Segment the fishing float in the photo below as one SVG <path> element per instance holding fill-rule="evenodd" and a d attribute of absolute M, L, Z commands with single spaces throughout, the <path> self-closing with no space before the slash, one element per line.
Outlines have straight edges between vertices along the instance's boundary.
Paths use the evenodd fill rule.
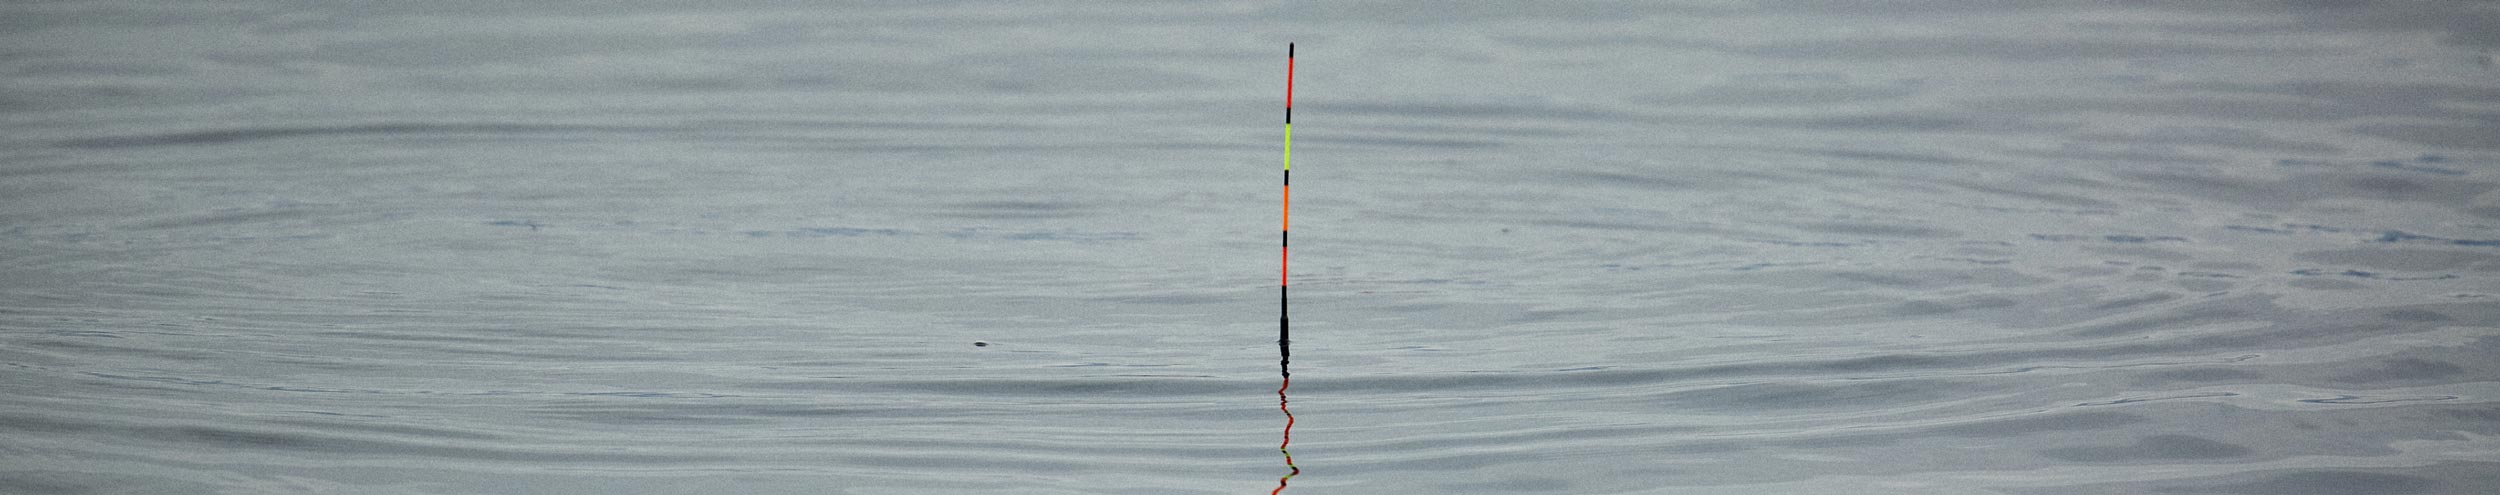
<path fill-rule="evenodd" d="M 1286 85 L 1284 128 L 1283 178 L 1280 212 L 1280 314 L 1279 343 L 1282 356 L 1289 359 L 1289 306 L 1289 248 L 1290 200 L 1291 124 L 1294 63 L 1294 44 L 1288 43 L 1288 65 Z"/>
<path fill-rule="evenodd" d="M 1280 410 L 1287 419 L 1279 449 L 1290 472 L 1281 478 L 1271 495 L 1279 494 L 1286 486 L 1289 479 L 1300 473 L 1288 449 L 1295 418 L 1287 407 L 1286 391 L 1290 385 L 1289 296 L 1289 253 L 1291 126 L 1294 61 L 1294 44 L 1289 42 L 1285 99 L 1283 171 L 1283 186 L 1280 204 L 1280 270 L 1279 275 L 1280 299 L 1279 338 L 1281 384 L 1277 392 Z"/>

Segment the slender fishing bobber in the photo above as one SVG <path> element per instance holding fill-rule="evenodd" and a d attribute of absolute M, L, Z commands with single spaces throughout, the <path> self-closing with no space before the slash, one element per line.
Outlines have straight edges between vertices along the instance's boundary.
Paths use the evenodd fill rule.
<path fill-rule="evenodd" d="M 1277 495 L 1285 488 L 1289 479 L 1299 474 L 1299 468 L 1295 465 L 1289 450 L 1294 418 L 1287 406 L 1286 391 L 1290 386 L 1290 351 L 1288 299 L 1286 292 L 1289 286 L 1289 256 L 1290 178 L 1291 123 L 1294 45 L 1289 42 L 1285 105 L 1284 168 L 1283 196 L 1280 205 L 1280 299 L 1279 339 L 1281 384 L 1277 392 L 1279 399 L 1279 408 L 1288 419 L 1279 448 L 1291 472 L 1280 478 L 1277 486 L 1270 495 Z"/>
<path fill-rule="evenodd" d="M 1283 344 L 1289 343 L 1289 258 L 1290 194 L 1291 125 L 1294 61 L 1294 44 L 1289 43 L 1284 122 L 1283 184 L 1280 208 L 1280 335 L 1279 340 L 1281 352 Z M 1289 351 L 1284 355 L 1289 359 Z"/>

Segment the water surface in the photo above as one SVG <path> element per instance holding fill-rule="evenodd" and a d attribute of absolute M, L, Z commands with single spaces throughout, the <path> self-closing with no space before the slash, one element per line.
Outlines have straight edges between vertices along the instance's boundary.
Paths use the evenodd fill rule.
<path fill-rule="evenodd" d="M 2488 2 L 2051 4 L 1861 2 L 1518 5 L 1395 2 L 1258 4 L 1147 1 L 1070 8 L 994 2 L 222 2 L 61 1 L 0 6 L 0 463 L 0 493 L 1246 493 L 1268 491 L 1283 474 L 1273 282 L 1284 43 L 1299 45 L 1292 493 L 2489 493 L 2500 488 L 2500 208 L 2500 10 Z"/>

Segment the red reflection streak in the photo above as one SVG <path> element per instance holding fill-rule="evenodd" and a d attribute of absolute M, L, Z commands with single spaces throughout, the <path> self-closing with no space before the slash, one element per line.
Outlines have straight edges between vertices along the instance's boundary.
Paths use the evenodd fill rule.
<path fill-rule="evenodd" d="M 1283 453 L 1286 465 L 1291 469 L 1290 473 L 1280 478 L 1278 487 L 1271 491 L 1271 495 L 1276 495 L 1286 488 L 1287 480 L 1299 474 L 1299 469 L 1294 463 L 1288 448 L 1291 441 L 1291 431 L 1295 421 L 1293 415 L 1287 407 L 1286 390 L 1290 385 L 1290 378 L 1287 374 L 1278 390 L 1279 400 L 1279 408 L 1287 417 L 1288 421 L 1283 431 L 1283 441 L 1278 449 Z"/>

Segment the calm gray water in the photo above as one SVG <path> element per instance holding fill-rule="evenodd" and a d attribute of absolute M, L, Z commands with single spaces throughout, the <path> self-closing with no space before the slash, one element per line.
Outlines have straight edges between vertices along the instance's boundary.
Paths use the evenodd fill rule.
<path fill-rule="evenodd" d="M 1277 194 L 1285 43 L 1298 42 L 1292 414 L 1293 493 L 2489 494 L 2500 490 L 2500 6 L 2491 2 L 1815 3 L 1579 4 L 1527 7 L 1429 2 L 1027 4 L 1023 2 L 224 2 L 51 1 L 0 8 L 0 493 L 1136 493 L 1268 494 L 1286 472 L 1275 331 Z"/>

